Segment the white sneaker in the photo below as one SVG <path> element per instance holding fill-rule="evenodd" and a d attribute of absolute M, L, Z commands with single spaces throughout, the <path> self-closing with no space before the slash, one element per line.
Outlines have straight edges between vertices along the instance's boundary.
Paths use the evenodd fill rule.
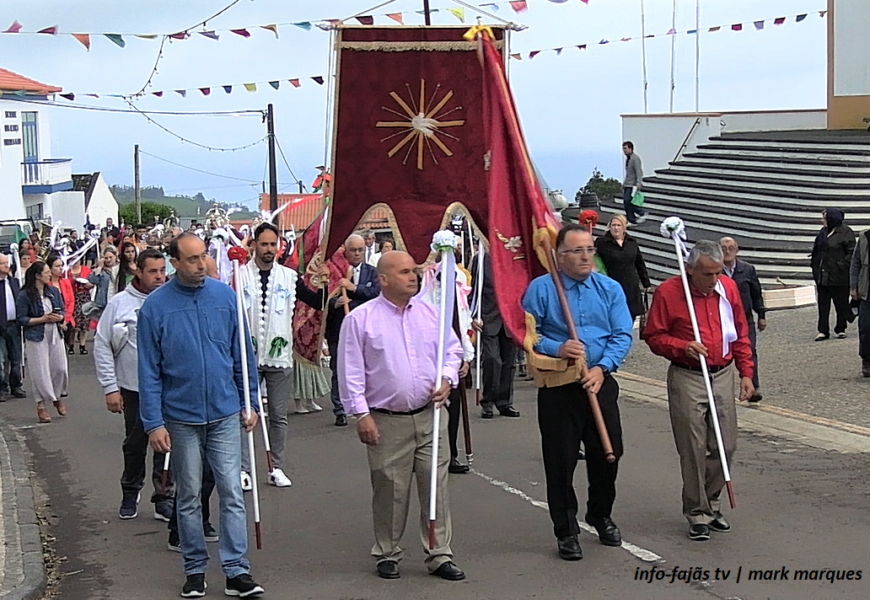
<path fill-rule="evenodd" d="M 277 487 L 290 487 L 292 484 L 289 478 L 285 475 L 281 469 L 275 468 L 277 469 L 273 469 L 269 476 L 269 483 Z"/>
<path fill-rule="evenodd" d="M 637 220 L 637 224 L 640 224 L 644 222 L 648 219 L 648 215 L 646 214 L 639 216 Z"/>
<path fill-rule="evenodd" d="M 295 414 L 307 414 L 311 411 L 305 406 L 304 402 L 298 399 L 294 399 L 295 407 L 295 411 L 294 409 Z"/>
<path fill-rule="evenodd" d="M 241 474 L 241 486 L 243 491 L 250 491 L 253 489 L 253 485 L 252 480 L 248 472 L 242 471 Z"/>
<path fill-rule="evenodd" d="M 304 406 L 309 412 L 318 412 L 323 410 L 321 406 L 320 406 L 312 400 L 310 399 L 305 401 Z"/>

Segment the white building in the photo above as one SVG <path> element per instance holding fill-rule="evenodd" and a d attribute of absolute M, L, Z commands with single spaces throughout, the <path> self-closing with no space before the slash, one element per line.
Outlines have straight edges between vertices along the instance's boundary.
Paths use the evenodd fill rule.
<path fill-rule="evenodd" d="M 85 222 L 85 193 L 74 190 L 71 167 L 72 159 L 52 157 L 47 109 L 41 102 L 52 98 L 61 88 L 44 84 L 0 68 L 0 213 L 3 219 L 29 218 L 55 223 L 59 221 L 70 227 L 81 229 Z"/>
<path fill-rule="evenodd" d="M 100 172 L 90 174 L 72 174 L 74 191 L 84 193 L 84 208 L 86 219 L 89 223 L 99 227 L 104 225 L 107 218 L 111 218 L 114 223 L 119 223 L 118 204 L 108 185 Z"/>

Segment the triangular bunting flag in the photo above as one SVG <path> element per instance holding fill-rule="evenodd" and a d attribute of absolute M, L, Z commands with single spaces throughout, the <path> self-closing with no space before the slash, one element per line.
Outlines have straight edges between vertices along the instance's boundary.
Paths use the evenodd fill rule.
<path fill-rule="evenodd" d="M 322 85 L 324 84 L 324 80 L 322 76 L 315 76 L 310 78 L 318 84 L 318 85 Z"/>
<path fill-rule="evenodd" d="M 430 9 L 429 11 L 430 13 L 434 13 L 439 12 L 439 9 L 435 8 L 436 9 Z M 423 14 L 426 12 L 422 10 L 418 11 L 414 11 L 418 14 L 424 15 Z"/>
<path fill-rule="evenodd" d="M 448 8 L 449 12 L 455 16 L 460 22 L 465 23 L 465 13 L 464 8 Z"/>
<path fill-rule="evenodd" d="M 91 93 L 87 93 L 83 95 L 90 97 L 98 98 L 101 97 L 97 94 Z"/>
<path fill-rule="evenodd" d="M 163 97 L 164 92 L 162 91 L 158 91 L 156 92 L 152 92 L 152 96 L 153 95 L 157 97 Z"/>
<path fill-rule="evenodd" d="M 203 31 L 197 32 L 201 35 L 210 39 L 215 40 L 219 40 L 219 34 L 212 30 L 210 31 Z"/>
<path fill-rule="evenodd" d="M 22 26 L 16 19 L 11 26 L 6 30 L 5 30 L 1 33 L 19 33 L 23 26 Z"/>
<path fill-rule="evenodd" d="M 669 30 L 666 35 L 676 35 L 677 32 L 676 29 L 673 28 Z"/>
<path fill-rule="evenodd" d="M 625 37 L 620 39 L 621 42 L 628 42 L 632 40 L 632 38 L 630 37 Z"/>
<path fill-rule="evenodd" d="M 155 39 L 159 37 L 157 34 L 136 34 L 134 37 L 151 40 Z"/>
<path fill-rule="evenodd" d="M 75 94 L 73 93 L 66 93 L 62 94 L 58 94 L 62 97 L 70 101 L 74 101 L 75 99 Z"/>
<path fill-rule="evenodd" d="M 355 18 L 359 23 L 363 25 L 370 26 L 374 24 L 374 17 L 372 16 L 359 16 Z"/>
<path fill-rule="evenodd" d="M 739 24 L 732 24 L 731 26 L 731 30 L 734 31 L 742 31 L 743 27 L 742 24 L 738 23 Z"/>
<path fill-rule="evenodd" d="M 649 34 L 643 37 L 646 39 L 653 38 L 655 37 L 655 34 Z"/>
<path fill-rule="evenodd" d="M 526 11 L 528 8 L 527 2 L 524 0 L 515 0 L 509 2 L 512 9 L 517 13 Z"/>
<path fill-rule="evenodd" d="M 266 25 L 260 26 L 261 28 L 262 29 L 270 31 L 275 35 L 276 39 L 280 38 L 279 37 L 278 32 L 278 28 L 276 24 L 268 24 L 270 25 Z"/>
<path fill-rule="evenodd" d="M 533 51 L 529 52 L 529 60 L 531 60 L 540 53 L 540 50 L 535 50 L 537 51 Z"/>
<path fill-rule="evenodd" d="M 278 81 L 270 81 L 269 84 L 271 86 L 276 90 L 278 90 L 280 85 L 280 82 Z"/>
<path fill-rule="evenodd" d="M 563 48 L 557 48 L 553 49 L 557 56 L 560 56 L 562 52 Z"/>
<path fill-rule="evenodd" d="M 199 88 L 199 89 L 204 96 L 206 96 L 210 95 L 211 91 L 211 89 L 207 87 L 205 88 Z"/>
<path fill-rule="evenodd" d="M 708 33 L 710 33 L 717 32 L 721 30 L 721 26 L 713 26 L 715 27 L 711 27 L 708 29 Z"/>
<path fill-rule="evenodd" d="M 182 90 L 173 90 L 182 97 L 186 97 L 186 90 Z"/>
<path fill-rule="evenodd" d="M 795 22 L 800 22 L 804 20 L 807 16 L 807 14 L 799 14 L 801 15 L 797 15 L 795 19 Z"/>
<path fill-rule="evenodd" d="M 691 29 L 693 30 L 688 30 L 686 33 L 689 35 L 693 35 L 698 33 L 698 30 L 696 29 Z"/>
<path fill-rule="evenodd" d="M 311 30 L 312 26 L 311 22 L 303 21 L 305 22 L 297 22 L 292 24 L 295 26 L 301 28 L 307 31 Z"/>
<path fill-rule="evenodd" d="M 110 40 L 118 46 L 124 48 L 126 44 L 121 35 L 117 34 L 104 34 L 106 38 Z"/>
<path fill-rule="evenodd" d="M 338 25 L 342 23 L 343 22 L 339 19 L 324 19 L 324 21 L 333 25 Z"/>
<path fill-rule="evenodd" d="M 494 11 L 498 11 L 499 9 L 499 5 L 495 3 L 487 3 L 479 5 L 482 8 L 489 8 Z"/>
<path fill-rule="evenodd" d="M 517 53 L 513 53 L 515 54 L 510 54 L 510 57 L 519 61 L 523 60 L 521 54 Z"/>
<path fill-rule="evenodd" d="M 230 94 L 232 92 L 233 86 L 231 85 L 225 85 L 223 86 L 222 87 L 226 94 Z"/>
<path fill-rule="evenodd" d="M 230 31 L 235 34 L 239 35 L 245 38 L 249 38 L 251 34 L 246 30 L 248 29 L 231 29 Z"/>
<path fill-rule="evenodd" d="M 83 45 L 85 46 L 89 52 L 90 46 L 90 34 L 72 34 L 72 38 L 73 37 Z"/>
<path fill-rule="evenodd" d="M 586 50 L 587 48 L 587 44 L 582 44 L 575 46 L 580 50 Z"/>
<path fill-rule="evenodd" d="M 404 25 L 404 21 L 403 18 L 402 13 L 389 13 L 391 14 L 386 14 L 387 17 L 393 20 L 402 25 Z"/>
<path fill-rule="evenodd" d="M 185 31 L 181 32 L 180 32 L 168 35 L 168 37 L 172 39 L 183 40 L 188 38 L 189 37 L 189 33 Z"/>
<path fill-rule="evenodd" d="M 58 30 L 58 26 L 51 26 L 37 31 L 37 33 L 42 34 L 57 35 Z"/>
<path fill-rule="evenodd" d="M 820 18 L 824 18 L 827 12 L 827 10 L 822 10 L 820 11 L 819 12 L 819 16 Z"/>
<path fill-rule="evenodd" d="M 588 5 L 589 0 L 581 0 L 582 3 L 583 1 L 583 3 Z"/>
<path fill-rule="evenodd" d="M 297 88 L 301 87 L 301 83 L 299 79 L 291 79 L 287 81 L 296 88 Z"/>
<path fill-rule="evenodd" d="M 245 83 L 247 84 L 243 84 L 245 89 L 249 92 L 255 92 L 257 91 L 257 87 L 256 83 Z"/>
<path fill-rule="evenodd" d="M 754 26 L 756 30 L 763 30 L 765 22 L 763 20 L 759 21 L 754 21 Z"/>
<path fill-rule="evenodd" d="M 604 45 L 609 43 L 609 40 L 603 39 L 599 42 L 599 45 Z"/>

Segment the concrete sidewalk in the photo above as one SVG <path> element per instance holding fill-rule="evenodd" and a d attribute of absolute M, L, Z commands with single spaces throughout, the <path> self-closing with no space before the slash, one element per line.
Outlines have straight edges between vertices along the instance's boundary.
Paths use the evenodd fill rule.
<path fill-rule="evenodd" d="M 34 505 L 34 495 L 30 477 L 29 454 L 18 433 L 6 424 L 0 424 L 0 512 L 0 530 L 3 534 L 3 542 L 0 546 L 0 600 L 35 600 L 42 597 L 46 582 L 46 578 L 39 527 Z"/>

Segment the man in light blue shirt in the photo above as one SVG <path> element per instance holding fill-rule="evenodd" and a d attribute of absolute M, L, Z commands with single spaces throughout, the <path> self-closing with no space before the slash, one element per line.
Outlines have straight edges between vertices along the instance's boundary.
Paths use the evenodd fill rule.
<path fill-rule="evenodd" d="M 569 361 L 586 360 L 586 371 L 582 379 L 565 384 L 548 385 L 545 378 L 538 378 L 538 416 L 547 485 L 547 500 L 561 559 L 578 561 L 583 555 L 577 537 L 580 531 L 577 519 L 578 504 L 572 481 L 581 441 L 585 444 L 589 490 L 585 521 L 597 529 L 601 543 L 610 546 L 621 546 L 621 533 L 610 517 L 616 494 L 615 484 L 618 462 L 608 463 L 589 407 L 587 392 L 596 393 L 617 460 L 622 455 L 623 447 L 618 405 L 618 386 L 612 375 L 621 365 L 632 344 L 632 321 L 623 290 L 614 280 L 593 272 L 595 251 L 592 235 L 579 225 L 568 225 L 560 231 L 557 241 L 557 263 L 579 341 L 571 339 L 554 283 L 549 275 L 537 278 L 529 286 L 523 300 L 523 309 L 534 318 L 537 329 L 534 350 L 540 354 Z"/>

